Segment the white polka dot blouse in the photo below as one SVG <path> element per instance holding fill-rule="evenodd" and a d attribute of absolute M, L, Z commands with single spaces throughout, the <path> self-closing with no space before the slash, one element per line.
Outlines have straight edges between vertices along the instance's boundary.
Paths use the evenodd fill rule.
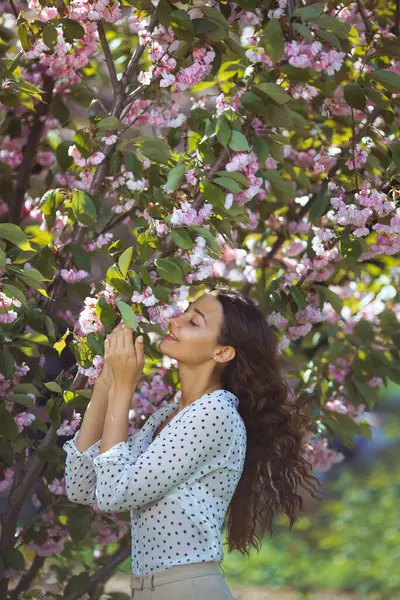
<path fill-rule="evenodd" d="M 62 446 L 67 453 L 65 474 L 67 494 L 70 501 L 82 504 L 96 505 L 105 513 L 130 511 L 132 539 L 132 574 L 143 575 L 178 565 L 214 560 L 221 561 L 224 556 L 221 531 L 226 513 L 242 473 L 246 450 L 246 427 L 237 409 L 239 399 L 229 391 L 222 389 L 204 395 L 187 406 L 170 421 L 153 440 L 154 432 L 180 405 L 174 402 L 154 412 L 138 432 L 100 454 L 100 440 L 82 453 L 77 449 L 75 443 L 79 431 Z"/>

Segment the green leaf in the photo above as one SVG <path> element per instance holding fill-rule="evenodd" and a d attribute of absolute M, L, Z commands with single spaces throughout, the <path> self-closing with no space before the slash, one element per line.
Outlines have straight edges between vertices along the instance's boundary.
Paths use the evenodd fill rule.
<path fill-rule="evenodd" d="M 181 269 L 173 258 L 157 258 L 154 262 L 157 271 L 160 277 L 161 277 L 166 281 L 173 283 L 184 284 L 183 274 Z"/>
<path fill-rule="evenodd" d="M 188 232 L 185 228 L 174 228 L 171 232 L 171 236 L 174 242 L 177 246 L 182 248 L 186 250 L 191 249 L 194 245 L 194 243 Z"/>
<path fill-rule="evenodd" d="M 327 287 L 318 284 L 314 284 L 314 286 L 320 294 L 324 297 L 327 302 L 329 302 L 336 312 L 340 315 L 343 307 L 343 302 L 338 295 L 331 290 Z"/>
<path fill-rule="evenodd" d="M 124 154 L 123 162 L 127 170 L 131 172 L 138 178 L 142 177 L 143 173 L 143 168 L 142 164 L 135 154 L 129 152 Z"/>
<path fill-rule="evenodd" d="M 132 140 L 132 144 L 136 145 L 144 155 L 155 162 L 162 164 L 168 164 L 170 156 L 170 151 L 168 146 L 165 141 L 156 137 L 150 136 L 141 136 Z"/>
<path fill-rule="evenodd" d="M 0 239 L 2 238 L 6 239 L 11 242 L 17 246 L 22 250 L 27 251 L 32 251 L 34 250 L 31 246 L 28 239 L 25 234 L 20 227 L 14 224 L 10 223 L 0 223 Z"/>
<path fill-rule="evenodd" d="M 70 594 L 80 596 L 88 589 L 90 581 L 89 578 L 89 572 L 83 571 L 78 575 L 74 575 L 70 577 L 68 582 L 65 588 L 63 593 L 65 598 Z"/>
<path fill-rule="evenodd" d="M 13 441 L 17 439 L 19 434 L 17 426 L 12 415 L 2 406 L 0 406 L 0 436 L 7 440 Z"/>
<path fill-rule="evenodd" d="M 176 190 L 179 186 L 185 176 L 185 165 L 186 164 L 182 163 L 171 169 L 168 175 L 166 186 L 166 188 L 170 191 Z"/>
<path fill-rule="evenodd" d="M 137 326 L 136 325 L 136 319 L 135 314 L 131 306 L 126 303 L 122 301 L 117 299 L 116 302 L 122 316 L 124 322 L 127 327 L 136 330 Z"/>
<path fill-rule="evenodd" d="M 332 17 L 327 14 L 321 14 L 321 16 L 314 18 L 310 19 L 313 23 L 318 25 L 323 28 L 331 31 L 338 37 L 342 39 L 347 39 L 349 35 L 351 27 L 350 24 L 340 20 Z"/>
<path fill-rule="evenodd" d="M 354 84 L 349 84 L 344 87 L 344 97 L 347 103 L 350 107 L 358 109 L 364 111 L 366 103 L 365 93 L 363 89 L 360 85 L 353 83 Z"/>
<path fill-rule="evenodd" d="M 157 6 L 157 19 L 167 30 L 170 25 L 170 16 L 172 11 L 172 7 L 171 6 L 167 0 L 160 0 Z"/>
<path fill-rule="evenodd" d="M 215 183 L 229 190 L 230 192 L 235 193 L 239 193 L 243 190 L 242 189 L 238 184 L 237 182 L 230 178 L 225 176 L 223 177 L 218 177 L 213 180 L 214 182 Z"/>
<path fill-rule="evenodd" d="M 379 400 L 379 395 L 377 389 L 370 386 L 366 383 L 359 380 L 353 375 L 351 378 L 354 384 L 358 390 L 360 395 L 369 409 L 372 409 Z"/>
<path fill-rule="evenodd" d="M 21 43 L 23 50 L 26 52 L 30 50 L 32 46 L 31 45 L 29 37 L 29 31 L 28 26 L 24 23 L 20 23 L 22 24 L 19 24 L 17 29 L 18 33 L 18 37 Z"/>
<path fill-rule="evenodd" d="M 52 50 L 53 50 L 58 40 L 58 36 L 56 28 L 50 23 L 45 23 L 43 27 L 43 40 L 46 45 Z"/>
<path fill-rule="evenodd" d="M 59 95 L 56 95 L 52 102 L 51 109 L 52 114 L 59 120 L 62 126 L 65 126 L 70 120 L 70 114 L 69 110 L 67 106 L 61 99 Z M 65 140 L 70 145 L 72 143 L 67 140 Z"/>
<path fill-rule="evenodd" d="M 96 128 L 100 130 L 108 131 L 113 130 L 117 130 L 123 127 L 123 125 L 121 122 L 117 117 L 113 116 L 107 116 L 96 123 Z"/>
<path fill-rule="evenodd" d="M 82 510 L 87 508 L 79 506 L 77 515 L 74 509 L 73 516 L 71 513 L 68 517 L 67 525 L 68 531 L 74 543 L 78 544 L 84 540 L 91 530 L 92 526 L 92 518 L 90 514 L 87 510 Z"/>
<path fill-rule="evenodd" d="M 63 18 L 59 20 L 63 27 L 64 35 L 68 42 L 73 43 L 74 39 L 81 40 L 85 37 L 85 30 L 81 24 L 74 20 L 69 18 Z"/>
<path fill-rule="evenodd" d="M 220 209 L 224 209 L 225 201 L 225 193 L 218 187 L 212 183 L 208 181 L 202 181 L 200 185 L 200 189 L 208 203 L 215 207 Z"/>
<path fill-rule="evenodd" d="M 295 196 L 296 192 L 294 188 L 292 183 L 285 179 L 281 176 L 280 172 L 272 169 L 262 170 L 266 180 L 270 182 L 272 190 L 278 198 L 283 200 L 287 200 Z"/>
<path fill-rule="evenodd" d="M 264 95 L 264 99 L 266 106 L 265 120 L 269 122 L 276 127 L 282 127 L 291 128 L 292 124 L 292 119 L 290 114 L 287 108 L 277 103 L 271 99 L 261 90 L 257 90 L 261 96 Z M 255 90 L 258 88 L 254 88 Z"/>
<path fill-rule="evenodd" d="M 181 9 L 173 9 L 170 14 L 170 24 L 173 30 L 176 37 L 180 39 L 184 40 L 188 42 L 192 42 L 194 38 L 194 29 L 193 24 L 189 16 L 185 10 Z"/>
<path fill-rule="evenodd" d="M 15 88 L 25 93 L 30 96 L 39 100 L 42 100 L 42 96 L 44 93 L 44 91 L 27 81 L 22 77 L 16 80 L 13 84 L 14 88 Z"/>
<path fill-rule="evenodd" d="M 309 211 L 309 220 L 313 223 L 315 223 L 317 219 L 324 215 L 330 205 L 330 194 L 325 194 L 313 203 Z"/>
<path fill-rule="evenodd" d="M 299 309 L 303 309 L 306 305 L 305 297 L 303 293 L 297 287 L 293 286 L 290 289 L 290 294 L 293 298 Z"/>
<path fill-rule="evenodd" d="M 398 140 L 393 144 L 392 149 L 392 159 L 396 167 L 399 171 L 400 173 L 400 141 Z"/>
<path fill-rule="evenodd" d="M 10 390 L 11 391 L 15 393 L 19 393 L 26 394 L 30 393 L 34 395 L 36 397 L 40 396 L 40 393 L 36 386 L 30 383 L 22 383 L 18 384 L 15 384 L 17 385 L 11 387 Z"/>
<path fill-rule="evenodd" d="M 366 77 L 377 81 L 382 84 L 384 88 L 388 90 L 389 92 L 396 93 L 400 92 L 400 76 L 392 71 L 381 69 L 366 73 Z"/>
<path fill-rule="evenodd" d="M 194 30 L 196 35 L 203 35 L 211 32 L 217 30 L 218 26 L 210 21 L 203 19 L 202 19 L 197 18 L 192 20 L 193 26 L 194 26 Z"/>
<path fill-rule="evenodd" d="M 25 560 L 22 552 L 16 548 L 8 548 L 2 551 L 2 557 L 4 561 L 6 568 L 11 568 L 16 570 L 17 572 L 25 570 Z"/>
<path fill-rule="evenodd" d="M 293 29 L 299 32 L 302 37 L 307 41 L 310 43 L 312 43 L 315 41 L 313 36 L 309 28 L 306 26 L 302 24 L 298 23 L 293 23 Z"/>
<path fill-rule="evenodd" d="M 131 288 L 127 282 L 123 279 L 118 267 L 115 265 L 111 265 L 108 269 L 106 275 L 106 281 L 122 294 L 128 296 L 132 294 Z"/>
<path fill-rule="evenodd" d="M 316 32 L 316 35 L 324 41 L 329 43 L 331 45 L 339 50 L 339 51 L 343 50 L 342 45 L 342 44 L 337 36 L 333 33 L 329 31 L 324 30 L 323 28 L 319 28 Z"/>
<path fill-rule="evenodd" d="M 269 150 L 269 146 L 267 142 L 263 139 L 259 137 L 255 137 L 252 141 L 253 149 L 256 155 L 261 163 L 264 164 L 266 159 L 268 158 L 270 153 Z"/>
<path fill-rule="evenodd" d="M 274 83 L 270 82 L 265 82 L 267 83 L 262 83 L 255 86 L 258 90 L 260 90 L 275 101 L 280 104 L 284 104 L 292 100 L 292 97 L 288 95 L 284 89 L 280 86 Z"/>
<path fill-rule="evenodd" d="M 241 94 L 240 101 L 245 109 L 252 113 L 256 115 L 261 115 L 266 116 L 267 110 L 268 110 L 267 106 L 261 98 L 256 94 L 250 91 L 248 91 Z"/>
<path fill-rule="evenodd" d="M 388 109 L 390 106 L 390 101 L 382 92 L 368 86 L 364 88 L 366 94 L 374 104 L 376 104 L 382 111 Z"/>
<path fill-rule="evenodd" d="M 27 408 L 36 409 L 36 405 L 32 398 L 28 395 L 19 393 L 14 393 L 9 399 L 12 401 L 27 407 Z"/>
<path fill-rule="evenodd" d="M 273 62 L 277 62 L 281 57 L 283 53 L 284 49 L 284 39 L 279 21 L 275 17 L 268 22 L 265 31 L 265 47 L 266 51 Z"/>
<path fill-rule="evenodd" d="M 207 38 L 212 41 L 216 42 L 220 42 L 222 40 L 229 39 L 229 26 L 228 22 L 222 13 L 218 9 L 211 7 L 205 6 L 201 6 L 201 10 L 209 22 L 213 23 L 216 27 L 216 29 L 207 33 Z"/>
<path fill-rule="evenodd" d="M 91 273 L 91 259 L 89 253 L 81 246 L 77 244 L 71 243 L 70 242 L 69 246 L 73 260 L 78 269 L 82 269 L 90 273 Z"/>
<path fill-rule="evenodd" d="M 189 232 L 194 238 L 200 235 L 205 239 L 208 246 L 215 254 L 217 258 L 221 256 L 221 249 L 214 236 L 212 232 L 200 226 L 191 226 Z"/>
<path fill-rule="evenodd" d="M 249 186 L 249 182 L 247 178 L 243 173 L 236 171 L 218 171 L 213 174 L 218 175 L 222 177 L 227 177 L 231 178 L 240 183 L 241 183 L 246 186 Z"/>
<path fill-rule="evenodd" d="M 74 144 L 68 140 L 64 140 L 57 146 L 56 153 L 56 158 L 59 165 L 63 171 L 67 170 L 74 164 L 74 160 L 68 153 L 68 148 Z"/>
<path fill-rule="evenodd" d="M 227 149 L 231 136 L 231 128 L 228 119 L 222 114 L 218 119 L 216 127 L 216 133 L 218 141 Z"/>
<path fill-rule="evenodd" d="M 68 328 L 67 329 L 63 335 L 58 341 L 53 344 L 53 348 L 57 351 L 59 356 L 61 356 L 63 350 L 65 349 L 66 345 L 66 341 L 65 341 L 68 336 L 71 333 Z"/>
<path fill-rule="evenodd" d="M 279 162 L 284 161 L 284 152 L 283 147 L 281 144 L 274 142 L 271 141 L 269 145 L 270 151 L 270 155 L 271 157 Z"/>
<path fill-rule="evenodd" d="M 107 303 L 106 299 L 104 297 L 100 297 L 100 298 L 96 305 L 95 312 L 98 317 L 101 321 L 105 328 L 109 328 L 114 325 L 114 324 L 117 319 L 117 315 L 111 305 Z"/>
<path fill-rule="evenodd" d="M 323 13 L 326 2 L 319 2 L 311 5 L 298 8 L 294 11 L 292 13 L 290 18 L 301 17 L 303 22 L 308 19 L 317 17 Z"/>
<path fill-rule="evenodd" d="M 58 383 L 54 381 L 50 381 L 52 382 L 44 382 L 44 385 L 51 391 L 60 394 L 62 394 L 63 390 L 62 389 Z"/>
<path fill-rule="evenodd" d="M 229 146 L 232 150 L 237 151 L 249 151 L 250 149 L 248 142 L 246 138 L 242 133 L 235 130 L 232 130 L 231 137 L 229 144 Z"/>
<path fill-rule="evenodd" d="M 353 329 L 353 332 L 360 337 L 363 341 L 370 342 L 374 341 L 374 329 L 371 323 L 367 319 L 362 318 L 358 322 Z"/>
<path fill-rule="evenodd" d="M 77 147 L 82 156 L 87 159 L 94 151 L 94 147 L 93 142 L 86 131 L 84 129 L 80 129 L 75 133 L 74 137 L 73 142 Z"/>
<path fill-rule="evenodd" d="M 92 226 L 96 221 L 97 215 L 96 208 L 92 200 L 88 194 L 82 190 L 75 190 L 73 194 L 72 203 L 72 209 L 75 219 L 80 223 L 87 226 Z"/>
<path fill-rule="evenodd" d="M 128 248 L 120 255 L 120 256 L 118 260 L 118 265 L 122 274 L 123 278 L 125 279 L 129 269 L 130 264 L 132 259 L 133 251 L 133 246 L 132 246 Z"/>

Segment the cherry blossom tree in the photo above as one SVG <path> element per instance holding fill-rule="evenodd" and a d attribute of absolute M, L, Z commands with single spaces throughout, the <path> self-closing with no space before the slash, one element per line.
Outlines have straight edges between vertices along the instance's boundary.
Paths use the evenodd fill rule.
<path fill-rule="evenodd" d="M 130 554 L 128 516 L 103 514 L 95 507 L 71 505 L 66 498 L 63 455 L 58 438 L 76 432 L 103 364 L 103 340 L 120 315 L 128 325 L 144 333 L 148 363 L 143 381 L 132 399 L 129 434 L 137 432 L 146 417 L 172 399 L 177 379 L 177 364 L 155 348 L 171 317 L 180 313 L 188 297 L 222 281 L 257 299 L 259 306 L 275 333 L 295 401 L 313 416 L 314 427 L 303 450 L 316 469 L 327 470 L 344 457 L 328 446 L 334 434 L 349 446 L 357 435 L 371 435 L 362 411 L 372 409 L 379 400 L 378 388 L 390 380 L 400 383 L 400 270 L 399 143 L 400 69 L 400 11 L 396 1 L 362 0 L 348 3 L 293 0 L 241 0 L 237 2 L 154 0 L 34 0 L 11 2 L 1 5 L 1 31 L 0 270 L 0 436 L 0 491 L 8 493 L 0 540 L 0 597 L 12 599 L 27 597 L 29 588 L 69 599 L 99 597 L 105 582 Z M 49 382 L 45 374 L 46 359 L 70 350 L 77 362 Z M 39 514 L 24 527 L 18 526 L 22 505 L 30 498 Z M 82 551 L 95 546 L 93 562 L 88 565 Z"/>

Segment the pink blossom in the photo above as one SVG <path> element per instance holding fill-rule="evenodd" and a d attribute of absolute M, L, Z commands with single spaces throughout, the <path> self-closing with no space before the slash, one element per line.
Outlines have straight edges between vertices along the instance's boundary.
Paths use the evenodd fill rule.
<path fill-rule="evenodd" d="M 278 311 L 274 311 L 267 316 L 267 321 L 269 325 L 273 325 L 277 327 L 278 328 L 285 328 L 288 323 L 288 319 L 282 316 L 281 313 L 277 312 Z"/>
<path fill-rule="evenodd" d="M 60 274 L 60 275 L 66 282 L 71 283 L 77 282 L 90 275 L 91 274 L 82 269 L 76 270 L 72 268 L 68 270 L 66 269 L 61 269 Z"/>
<path fill-rule="evenodd" d="M 62 424 L 57 431 L 57 435 L 61 436 L 72 435 L 76 430 L 82 418 L 80 413 L 77 413 L 74 408 L 73 413 L 72 421 L 68 421 L 68 419 L 65 419 Z"/>
<path fill-rule="evenodd" d="M 18 428 L 19 433 L 21 433 L 24 428 L 30 426 L 35 419 L 36 419 L 35 415 L 26 412 L 22 412 L 14 416 L 14 420 Z"/>
<path fill-rule="evenodd" d="M 346 166 L 350 169 L 359 168 L 366 163 L 368 155 L 367 151 L 362 150 L 360 144 L 356 144 L 356 149 L 355 156 L 346 161 Z"/>
<path fill-rule="evenodd" d="M 317 439 L 313 437 L 308 442 L 305 453 L 308 460 L 313 466 L 316 469 L 323 472 L 328 470 L 335 464 L 342 462 L 345 458 L 344 454 L 328 448 L 328 442 L 327 438 Z"/>
<path fill-rule="evenodd" d="M 118 136 L 115 134 L 111 134 L 111 135 L 103 137 L 102 140 L 106 145 L 112 145 L 116 143 L 118 139 Z"/>

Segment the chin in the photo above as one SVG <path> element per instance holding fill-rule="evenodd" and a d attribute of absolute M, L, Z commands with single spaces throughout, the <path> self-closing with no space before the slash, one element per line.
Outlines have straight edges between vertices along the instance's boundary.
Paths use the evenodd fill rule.
<path fill-rule="evenodd" d="M 158 344 L 158 348 L 161 353 L 172 358 L 174 358 L 174 357 L 171 353 L 171 352 L 168 348 L 168 340 L 162 339 L 160 343 Z M 165 346 L 165 350 L 162 346 L 164 342 L 167 342 L 163 345 Z"/>

